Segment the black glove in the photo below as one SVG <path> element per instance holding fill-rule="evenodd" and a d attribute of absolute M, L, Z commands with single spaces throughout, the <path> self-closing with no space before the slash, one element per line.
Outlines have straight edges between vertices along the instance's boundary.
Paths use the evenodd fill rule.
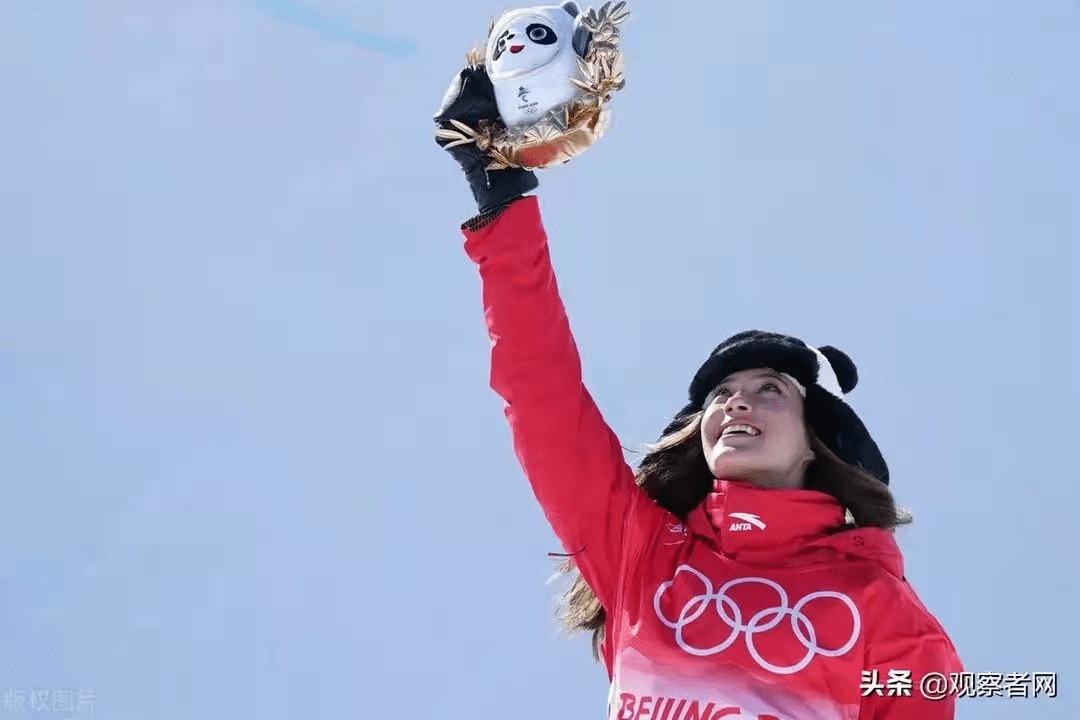
<path fill-rule="evenodd" d="M 480 212 L 484 213 L 498 208 L 515 198 L 536 188 L 539 182 L 533 172 L 519 168 L 509 168 L 488 171 L 485 167 L 490 158 L 486 158 L 473 141 L 446 150 L 459 164 L 465 173 Z M 500 117 L 491 80 L 482 66 L 470 66 L 461 71 L 451 84 L 434 119 L 439 127 L 456 130 L 449 120 L 454 119 L 478 130 L 481 120 L 505 127 Z M 436 142 L 443 147 L 451 142 L 437 137 Z"/>

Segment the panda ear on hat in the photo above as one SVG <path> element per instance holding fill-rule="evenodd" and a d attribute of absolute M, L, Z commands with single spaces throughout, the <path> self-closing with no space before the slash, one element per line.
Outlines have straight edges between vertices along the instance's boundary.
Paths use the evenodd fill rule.
<path fill-rule="evenodd" d="M 858 375 L 856 366 L 849 356 L 835 347 L 827 345 L 816 349 L 827 359 L 835 374 L 840 388 L 844 394 L 851 392 L 856 386 L 858 382 Z"/>

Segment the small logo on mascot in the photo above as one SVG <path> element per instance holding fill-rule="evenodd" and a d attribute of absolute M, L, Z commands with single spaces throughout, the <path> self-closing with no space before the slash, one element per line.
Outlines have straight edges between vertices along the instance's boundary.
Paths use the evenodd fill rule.
<path fill-rule="evenodd" d="M 531 91 L 525 86 L 523 85 L 518 88 L 517 96 L 522 102 L 517 107 L 518 111 L 530 115 L 534 115 L 538 114 L 538 101 L 529 102 L 527 97 Z"/>

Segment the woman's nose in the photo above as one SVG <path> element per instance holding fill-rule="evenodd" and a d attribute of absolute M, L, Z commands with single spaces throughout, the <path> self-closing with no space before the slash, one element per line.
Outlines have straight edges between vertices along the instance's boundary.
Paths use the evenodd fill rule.
<path fill-rule="evenodd" d="M 744 411 L 748 411 L 750 408 L 749 404 L 745 397 L 740 393 L 733 394 L 724 405 L 725 411 L 736 409 Z"/>

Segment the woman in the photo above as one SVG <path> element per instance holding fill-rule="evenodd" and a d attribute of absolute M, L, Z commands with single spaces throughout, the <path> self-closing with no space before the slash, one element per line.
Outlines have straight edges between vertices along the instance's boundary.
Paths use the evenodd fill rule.
<path fill-rule="evenodd" d="M 963 669 L 947 634 L 904 579 L 902 558 L 891 531 L 902 522 L 888 488 L 888 466 L 865 427 L 843 398 L 858 381 L 853 362 L 835 347 L 814 348 L 792 337 L 755 331 L 737 334 L 719 345 L 692 379 L 688 400 L 634 473 L 623 460 L 622 448 L 582 383 L 580 361 L 554 277 L 536 198 L 525 194 L 539 186 L 533 173 L 518 169 L 488 171 L 475 144 L 447 148 L 464 170 L 481 214 L 462 225 L 467 255 L 479 265 L 486 322 L 492 339 L 491 387 L 504 399 L 515 450 L 547 518 L 580 575 L 569 595 L 569 621 L 574 628 L 594 630 L 594 648 L 610 673 L 610 720 L 714 720 L 725 718 L 852 720 L 942 719 L 954 717 L 953 698 L 927 699 L 926 694 L 949 695 L 950 675 Z M 491 84 L 482 66 L 469 66 L 453 82 L 435 119 L 444 128 L 452 118 L 471 125 L 499 120 Z"/>

